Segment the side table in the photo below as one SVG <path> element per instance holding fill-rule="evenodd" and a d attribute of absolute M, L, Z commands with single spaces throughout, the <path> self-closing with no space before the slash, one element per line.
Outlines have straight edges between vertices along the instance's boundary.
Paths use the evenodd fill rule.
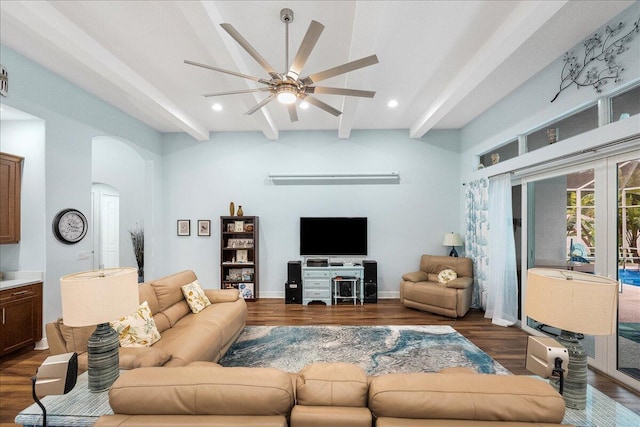
<path fill-rule="evenodd" d="M 360 298 L 358 286 L 360 283 L 360 279 L 354 278 L 338 277 L 340 276 L 333 278 L 333 288 L 334 292 L 333 297 L 333 303 L 336 304 L 338 299 L 352 299 L 355 306 L 359 298 Z M 342 284 L 346 284 L 344 283 L 348 284 L 350 291 L 349 295 L 342 295 Z"/>
<path fill-rule="evenodd" d="M 102 415 L 114 414 L 109 404 L 108 391 L 93 393 L 88 390 L 88 374 L 85 372 L 78 377 L 75 388 L 65 395 L 47 396 L 41 400 L 47 411 L 47 425 L 51 427 L 92 427 Z M 42 409 L 35 403 L 22 411 L 15 417 L 15 423 L 27 427 L 42 426 Z"/>

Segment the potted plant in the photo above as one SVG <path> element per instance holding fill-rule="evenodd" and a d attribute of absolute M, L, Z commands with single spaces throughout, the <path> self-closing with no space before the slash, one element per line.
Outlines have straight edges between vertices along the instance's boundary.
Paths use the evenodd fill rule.
<path fill-rule="evenodd" d="M 129 231 L 138 268 L 138 283 L 142 283 L 144 280 L 144 231 L 143 226 L 136 223 L 136 227 L 132 230 Z"/>

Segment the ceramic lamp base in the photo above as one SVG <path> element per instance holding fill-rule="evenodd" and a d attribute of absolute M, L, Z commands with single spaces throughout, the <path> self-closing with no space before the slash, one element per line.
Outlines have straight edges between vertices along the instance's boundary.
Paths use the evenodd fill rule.
<path fill-rule="evenodd" d="M 450 257 L 457 257 L 459 256 L 456 250 L 455 251 L 455 247 L 452 247 L 452 248 L 449 254 Z"/>
<path fill-rule="evenodd" d="M 119 338 L 117 332 L 107 323 L 103 323 L 98 325 L 88 341 L 88 387 L 91 392 L 98 392 L 108 390 L 119 376 Z"/>
<path fill-rule="evenodd" d="M 564 385 L 563 396 L 565 400 L 565 406 L 569 408 L 581 410 L 586 408 L 587 372 L 587 353 L 575 333 L 563 330 L 557 340 L 560 343 L 567 349 L 569 357 L 569 364 L 567 368 L 568 372 L 564 379 Z M 550 382 L 557 391 L 559 388 L 559 381 L 555 380 Z"/>

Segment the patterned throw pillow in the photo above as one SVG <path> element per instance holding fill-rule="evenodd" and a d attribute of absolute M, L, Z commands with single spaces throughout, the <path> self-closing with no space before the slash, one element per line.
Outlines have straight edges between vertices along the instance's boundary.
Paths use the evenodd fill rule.
<path fill-rule="evenodd" d="M 155 323 L 147 301 L 144 301 L 139 307 L 136 313 L 119 319 L 115 321 L 110 322 L 112 328 L 115 329 L 119 336 L 120 345 L 123 347 L 148 347 L 159 340 L 161 337 Z"/>
<path fill-rule="evenodd" d="M 197 280 L 181 287 L 184 296 L 193 313 L 198 313 L 211 304 L 210 300 L 206 296 L 202 287 Z"/>
<path fill-rule="evenodd" d="M 438 275 L 438 282 L 444 284 L 448 282 L 457 278 L 457 274 L 454 270 L 450 269 L 446 269 L 441 271 Z"/>

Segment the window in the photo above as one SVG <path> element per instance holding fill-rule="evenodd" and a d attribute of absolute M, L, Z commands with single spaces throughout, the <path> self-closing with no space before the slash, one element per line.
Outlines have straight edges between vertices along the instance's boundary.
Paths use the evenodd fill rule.
<path fill-rule="evenodd" d="M 527 135 L 527 152 L 533 151 L 559 141 L 565 140 L 569 138 L 594 129 L 598 128 L 598 117 L 597 104 L 560 120 L 549 124 Z"/>

